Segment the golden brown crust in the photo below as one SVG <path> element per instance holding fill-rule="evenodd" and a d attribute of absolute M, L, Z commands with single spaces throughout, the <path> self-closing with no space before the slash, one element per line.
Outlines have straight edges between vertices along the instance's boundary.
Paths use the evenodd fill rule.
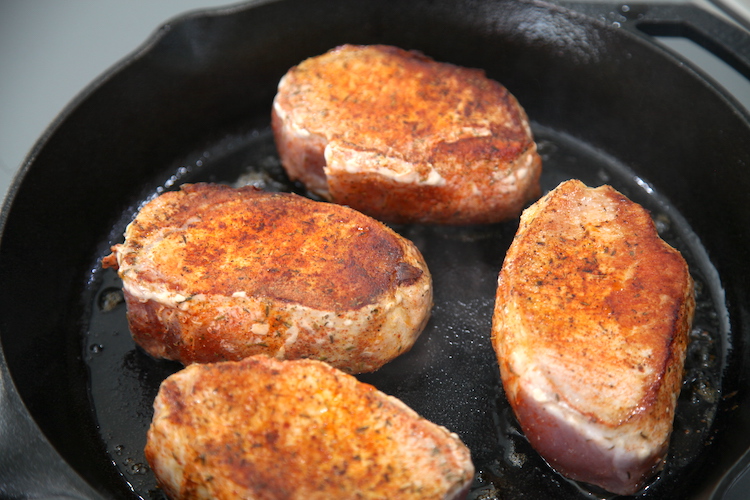
<path fill-rule="evenodd" d="M 145 208 L 134 222 L 128 238 L 134 241 L 155 243 L 156 235 L 163 250 L 156 255 L 159 275 L 150 268 L 134 268 L 139 281 L 162 280 L 168 276 L 175 291 L 229 296 L 238 291 L 282 301 L 300 303 L 319 309 L 357 309 L 372 302 L 396 284 L 398 265 L 407 266 L 402 242 L 380 224 L 356 212 L 321 203 L 314 203 L 292 194 L 261 192 L 252 187 L 234 189 L 227 186 L 185 185 L 180 192 L 164 193 L 155 209 Z M 141 253 L 129 252 L 123 258 L 123 264 L 134 266 Z"/>
<path fill-rule="evenodd" d="M 179 191 L 166 193 L 144 206 L 127 230 L 125 243 L 112 248 L 124 285 L 130 325 L 134 338 L 151 354 L 188 363 L 242 358 L 248 355 L 263 353 L 285 357 L 323 357 L 347 371 L 369 371 L 410 348 L 427 320 L 431 303 L 431 276 L 417 248 L 379 222 L 345 207 L 317 202 L 291 194 L 262 192 L 250 187 L 235 189 L 221 185 L 198 184 L 185 186 Z"/>
<path fill-rule="evenodd" d="M 282 162 L 292 178 L 302 180 L 313 191 L 381 219 L 397 222 L 417 222 L 458 224 L 495 222 L 517 216 L 526 202 L 539 196 L 539 177 L 541 165 L 525 113 L 516 100 L 502 85 L 486 77 L 483 71 L 436 62 L 421 54 L 383 45 L 365 46 L 346 45 L 305 61 L 291 69 L 282 80 L 275 101 L 272 121 Z"/>
<path fill-rule="evenodd" d="M 167 494 L 174 499 L 198 498 L 297 499 L 375 498 L 432 499 L 453 498 L 470 484 L 474 473 L 469 451 L 455 435 L 419 416 L 399 401 L 320 362 L 308 360 L 282 362 L 258 355 L 242 361 L 192 366 L 164 380 L 155 402 L 155 415 L 147 437 L 146 456 Z"/>
<path fill-rule="evenodd" d="M 647 211 L 607 185 L 591 190 L 578 181 L 567 181 L 524 212 L 517 234 L 508 252 L 499 278 L 493 327 L 493 344 L 497 352 L 506 394 L 532 444 L 560 471 L 579 480 L 592 482 L 619 493 L 634 493 L 661 463 L 668 443 L 676 400 L 681 386 L 684 357 L 694 306 L 692 279 L 682 256 L 660 238 Z M 618 443 L 619 462 L 613 459 L 615 451 L 604 450 L 608 460 L 591 458 L 603 448 L 587 431 L 605 437 L 612 444 Z M 637 446 L 628 436 L 639 436 Z"/>

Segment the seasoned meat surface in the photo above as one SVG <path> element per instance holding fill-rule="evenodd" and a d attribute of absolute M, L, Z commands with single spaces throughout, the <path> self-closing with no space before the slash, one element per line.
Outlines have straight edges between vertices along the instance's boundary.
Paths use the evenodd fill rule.
<path fill-rule="evenodd" d="M 313 360 L 281 361 L 260 355 L 237 361 L 193 365 L 165 379 L 154 404 L 154 415 L 145 451 L 149 463 L 164 490 L 173 499 L 261 499 L 265 500 L 322 499 L 457 499 L 467 492 L 474 473 L 469 451 L 455 434 L 422 418 L 400 401 L 322 362 Z"/>
<path fill-rule="evenodd" d="M 411 347 L 428 320 L 432 302 L 431 275 L 417 247 L 379 222 L 351 209 L 290 194 L 262 192 L 250 187 L 236 189 L 221 185 L 197 184 L 183 186 L 180 191 L 165 193 L 145 205 L 126 230 L 124 243 L 114 246 L 103 264 L 119 268 L 128 310 L 128 320 L 134 339 L 151 355 L 187 363 L 238 359 L 255 354 L 266 354 L 282 358 L 315 358 L 329 361 L 332 365 L 351 373 L 373 371 Z"/>
<path fill-rule="evenodd" d="M 681 387 L 686 346 L 695 305 L 692 279 L 683 256 L 660 238 L 647 211 L 607 185 L 592 189 L 575 180 L 563 183 L 525 211 L 499 276 L 492 333 L 506 395 L 530 443 L 557 470 L 570 478 L 591 483 L 618 494 L 632 494 L 640 490 L 663 464 L 672 428 L 676 402 Z"/>
<path fill-rule="evenodd" d="M 483 71 L 437 62 L 419 53 L 381 45 L 365 46 L 343 45 L 320 56 L 309 58 L 291 69 L 280 81 L 272 112 L 272 124 L 282 163 L 292 179 L 299 179 L 312 191 L 326 198 L 352 207 L 379 219 L 401 223 L 408 222 L 457 224 L 490 223 L 517 217 L 526 203 L 540 196 L 539 181 L 541 163 L 525 112 L 514 97 L 501 84 L 486 77 Z"/>

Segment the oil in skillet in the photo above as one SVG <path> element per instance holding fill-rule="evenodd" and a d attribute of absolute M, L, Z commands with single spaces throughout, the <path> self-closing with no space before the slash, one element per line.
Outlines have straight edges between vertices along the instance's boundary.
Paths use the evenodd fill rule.
<path fill-rule="evenodd" d="M 435 278 L 436 302 L 432 321 L 413 351 L 364 379 L 384 391 L 400 398 L 424 416 L 457 432 L 472 450 L 478 473 L 469 498 L 476 500 L 528 498 L 608 498 L 608 494 L 568 481 L 553 471 L 529 446 L 505 400 L 488 335 L 496 276 L 515 229 L 513 222 L 500 225 L 458 228 L 406 226 L 396 228 L 421 249 Z M 643 497 L 657 497 L 671 491 L 685 479 L 681 474 L 703 449 L 718 405 L 725 346 L 724 306 L 717 291 L 719 284 L 699 242 L 675 211 L 643 180 L 611 158 L 556 131 L 535 125 L 535 133 L 544 162 L 543 189 L 548 191 L 564 179 L 578 178 L 590 185 L 608 183 L 651 211 L 662 237 L 685 255 L 696 283 L 696 315 L 686 362 L 686 375 L 675 418 L 675 428 L 666 467 Z M 132 344 L 115 271 L 96 269 L 91 280 L 91 316 L 84 319 L 88 327 L 81 354 L 90 373 L 89 388 L 103 447 L 113 470 L 121 479 L 123 495 L 157 500 L 163 497 L 142 453 L 152 414 L 152 403 L 162 379 L 181 368 L 180 364 L 152 359 Z M 143 193 L 144 200 L 184 182 L 204 181 L 233 183 L 241 178 L 264 189 L 305 193 L 299 185 L 287 181 L 275 155 L 270 131 L 260 130 L 222 140 L 212 149 L 202 149 L 165 171 Z M 112 233 L 121 235 L 135 208 L 131 209 Z"/>

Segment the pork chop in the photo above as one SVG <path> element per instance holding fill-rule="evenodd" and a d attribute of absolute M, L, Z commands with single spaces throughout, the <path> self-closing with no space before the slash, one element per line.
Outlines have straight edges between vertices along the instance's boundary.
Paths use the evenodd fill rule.
<path fill-rule="evenodd" d="M 253 356 L 240 361 L 193 365 L 167 378 L 162 384 L 154 404 L 154 417 L 147 436 L 146 457 L 164 491 L 173 499 L 325 499 L 455 499 L 464 497 L 473 479 L 474 469 L 468 449 L 455 434 L 422 418 L 402 402 L 322 362 L 313 360 L 281 361 L 263 356 Z"/>
<path fill-rule="evenodd" d="M 272 112 L 272 125 L 281 161 L 291 178 L 303 182 L 309 190 L 329 200 L 350 206 L 378 219 L 399 223 L 428 223 L 461 224 L 490 223 L 517 217 L 525 205 L 540 195 L 539 181 L 541 163 L 526 114 L 517 101 L 501 84 L 486 77 L 483 71 L 437 62 L 419 53 L 381 45 L 364 46 L 344 45 L 319 56 L 310 58 L 290 69 L 280 81 Z"/>
<path fill-rule="evenodd" d="M 574 179 L 563 183 L 524 212 L 516 236 L 508 251 L 499 277 L 491 338 L 496 351 L 505 393 L 523 430 L 533 447 L 559 472 L 571 478 L 593 484 L 618 494 L 632 494 L 640 490 L 662 466 L 671 434 L 677 398 L 681 389 L 684 359 L 695 304 L 693 285 L 687 264 L 679 252 L 660 239 L 648 211 L 608 186 L 589 188 Z"/>
<path fill-rule="evenodd" d="M 431 275 L 417 247 L 378 221 L 346 207 L 310 200 L 293 194 L 260 192 L 251 186 L 235 189 L 223 185 L 197 184 L 183 186 L 180 191 L 167 192 L 146 204 L 127 228 L 124 243 L 112 246 L 112 254 L 104 259 L 104 265 L 116 267 L 122 280 L 130 329 L 135 341 L 151 355 L 187 363 L 238 359 L 255 354 L 266 354 L 280 358 L 320 358 L 349 373 L 372 371 L 410 349 L 427 322 L 432 304 Z"/>

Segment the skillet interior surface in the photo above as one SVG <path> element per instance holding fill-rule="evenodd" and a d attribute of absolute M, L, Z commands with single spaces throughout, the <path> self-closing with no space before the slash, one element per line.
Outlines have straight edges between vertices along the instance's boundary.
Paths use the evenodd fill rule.
<path fill-rule="evenodd" d="M 698 286 L 698 309 L 667 467 L 645 493 L 646 498 L 701 498 L 750 443 L 746 371 L 750 229 L 750 153 L 741 145 L 750 143 L 748 119 L 701 79 L 640 38 L 548 4 L 511 1 L 341 2 L 271 2 L 183 19 L 168 26 L 125 65 L 101 79 L 66 114 L 34 151 L 7 207 L 0 250 L 0 333 L 9 371 L 32 417 L 67 462 L 106 497 L 160 496 L 141 452 L 158 383 L 180 366 L 149 358 L 131 342 L 114 272 L 100 270 L 99 260 L 120 237 L 141 203 L 157 193 L 193 181 L 234 182 L 243 174 L 268 188 L 304 192 L 281 173 L 269 129 L 270 105 L 279 78 L 293 64 L 343 43 L 387 43 L 421 51 L 438 60 L 482 68 L 512 91 L 530 115 L 544 160 L 543 189 L 573 176 L 595 186 L 607 182 L 650 209 L 664 238 L 684 253 Z M 435 279 L 435 310 L 415 349 L 377 372 L 359 377 L 400 398 L 424 416 L 457 432 L 471 448 L 479 472 L 472 498 L 576 498 L 600 495 L 558 477 L 529 447 L 504 401 L 488 335 L 497 274 L 518 222 L 459 228 L 412 226 L 394 227 L 422 250 Z"/>
<path fill-rule="evenodd" d="M 489 339 L 496 280 L 506 250 L 517 230 L 517 221 L 494 225 L 459 227 L 408 225 L 393 226 L 398 232 L 415 242 L 422 252 L 434 277 L 435 305 L 430 322 L 414 348 L 376 372 L 358 377 L 405 402 L 421 415 L 458 433 L 470 448 L 479 472 L 471 498 L 518 498 L 525 494 L 535 498 L 577 498 L 597 491 L 581 487 L 553 473 L 528 445 L 503 395 L 493 351 Z M 698 308 L 669 466 L 652 488 L 655 494 L 666 489 L 671 495 L 682 485 L 705 445 L 705 438 L 711 431 L 719 398 L 723 354 L 721 317 L 726 314 L 723 304 L 710 295 L 717 287 L 715 272 L 685 221 L 659 193 L 651 192 L 645 181 L 614 159 L 562 133 L 537 125 L 534 132 L 546 165 L 541 185 L 546 193 L 564 179 L 577 178 L 591 185 L 609 183 L 650 209 L 662 236 L 685 255 L 698 285 Z M 178 363 L 153 359 L 135 346 L 128 332 L 120 281 L 114 271 L 95 269 L 87 295 L 92 312 L 85 338 L 84 359 L 89 369 L 92 400 L 100 435 L 118 472 L 141 496 L 160 496 L 142 452 L 158 385 L 166 376 L 182 368 Z M 300 191 L 300 186 L 288 181 L 277 159 L 271 130 L 263 129 L 231 139 L 186 160 L 155 193 L 188 182 L 252 183 L 266 190 Z M 115 229 L 120 234 L 132 216 L 129 210 Z"/>

